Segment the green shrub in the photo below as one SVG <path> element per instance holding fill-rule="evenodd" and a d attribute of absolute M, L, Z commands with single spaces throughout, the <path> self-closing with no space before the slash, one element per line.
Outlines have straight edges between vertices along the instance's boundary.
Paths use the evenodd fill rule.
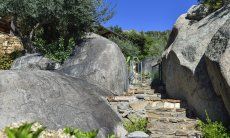
<path fill-rule="evenodd" d="M 219 9 L 224 6 L 224 0 L 198 0 L 199 2 L 204 4 L 204 5 L 208 7 L 211 12 L 215 11 Z"/>
<path fill-rule="evenodd" d="M 6 70 L 10 69 L 12 64 L 15 59 L 22 55 L 22 52 L 20 51 L 16 51 L 11 54 L 8 54 L 0 55 L 0 70 Z"/>
<path fill-rule="evenodd" d="M 64 131 L 65 133 L 71 135 L 71 136 L 75 136 L 77 138 L 96 138 L 97 134 L 98 134 L 98 130 L 94 130 L 89 132 L 84 132 L 78 129 L 76 129 L 68 127 L 69 128 L 65 128 Z"/>
<path fill-rule="evenodd" d="M 38 51 L 40 52 L 50 59 L 51 59 L 58 62 L 62 63 L 63 62 L 70 56 L 72 52 L 74 47 L 75 47 L 75 43 L 73 39 L 70 39 L 69 41 L 69 45 L 68 45 L 66 50 L 66 47 L 64 45 L 64 39 L 62 38 L 58 39 L 60 40 L 51 44 L 46 44 L 44 40 L 39 37 L 37 37 L 34 42 L 34 44 Z"/>
<path fill-rule="evenodd" d="M 202 122 L 201 119 L 198 123 L 199 129 L 200 129 L 202 133 L 204 138 L 230 138 L 230 133 L 224 126 L 221 122 L 216 122 L 218 121 L 212 122 L 208 115 L 207 114 L 207 117 L 206 122 Z"/>
<path fill-rule="evenodd" d="M 109 134 L 107 138 L 116 138 L 115 134 L 111 133 L 113 134 Z"/>
<path fill-rule="evenodd" d="M 137 131 L 141 131 L 148 132 L 147 129 L 147 124 L 148 122 L 146 118 L 133 118 L 131 119 L 129 120 L 131 121 L 125 121 L 124 124 L 125 129 L 130 133 L 133 132 Z"/>
<path fill-rule="evenodd" d="M 10 69 L 13 62 L 13 60 L 10 55 L 1 55 L 0 58 L 0 70 L 6 70 Z"/>
<path fill-rule="evenodd" d="M 13 128 L 7 127 L 5 128 L 5 132 L 8 138 L 38 138 L 38 137 L 45 128 L 43 128 L 43 127 L 36 130 L 37 131 L 32 131 L 32 129 L 31 129 L 34 123 L 27 123 L 17 128 Z"/>
<path fill-rule="evenodd" d="M 137 46 L 133 44 L 131 44 L 133 43 L 127 40 L 122 40 L 116 37 L 112 37 L 110 38 L 109 39 L 117 44 L 120 48 L 122 52 L 126 58 L 131 57 L 137 57 L 140 53 L 140 52 Z"/>

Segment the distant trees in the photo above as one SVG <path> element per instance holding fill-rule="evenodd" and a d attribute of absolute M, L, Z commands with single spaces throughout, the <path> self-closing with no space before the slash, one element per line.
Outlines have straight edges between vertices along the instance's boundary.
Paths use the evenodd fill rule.
<path fill-rule="evenodd" d="M 46 45 L 48 45 L 63 40 L 63 50 L 67 50 L 71 39 L 76 42 L 87 32 L 93 29 L 95 25 L 100 23 L 106 21 L 112 17 L 113 13 L 112 9 L 109 4 L 104 2 L 104 0 L 0 0 L 0 17 L 9 17 L 11 20 L 11 33 L 21 38 L 22 41 L 25 47 L 28 52 L 35 52 L 34 41 L 37 36 Z"/>
<path fill-rule="evenodd" d="M 170 33 L 170 31 L 159 32 L 155 31 L 143 32 L 138 32 L 134 30 L 127 31 L 123 31 L 119 26 L 113 26 L 115 27 L 110 27 L 111 30 L 120 35 L 125 36 L 123 37 L 127 39 L 122 40 L 118 38 L 111 38 L 111 40 L 118 44 L 122 50 L 126 57 L 138 57 L 140 60 L 145 58 L 148 57 L 157 57 L 161 55 L 167 43 L 168 38 Z"/>

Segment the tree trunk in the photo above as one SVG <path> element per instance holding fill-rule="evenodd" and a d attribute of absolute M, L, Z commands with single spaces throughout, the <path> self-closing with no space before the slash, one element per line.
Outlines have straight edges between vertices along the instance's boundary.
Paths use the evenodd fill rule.
<path fill-rule="evenodd" d="M 31 40 L 29 35 L 29 37 L 27 36 L 23 36 L 23 35 L 19 29 L 18 30 L 17 23 L 17 16 L 13 16 L 11 20 L 10 31 L 10 33 L 11 35 L 19 37 L 23 44 L 23 46 L 25 50 L 26 53 L 34 53 L 36 52 L 35 47 L 34 48 L 32 41 L 32 37 Z"/>

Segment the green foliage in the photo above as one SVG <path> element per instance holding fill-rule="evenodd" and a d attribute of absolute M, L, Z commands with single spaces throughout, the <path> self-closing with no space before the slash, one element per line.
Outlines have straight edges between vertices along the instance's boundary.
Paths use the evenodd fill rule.
<path fill-rule="evenodd" d="M 5 128 L 5 132 L 8 138 L 38 138 L 38 137 L 45 128 L 40 128 L 35 131 L 32 131 L 31 129 L 33 125 L 33 123 L 27 124 L 29 123 L 25 124 L 17 128 L 8 128 L 10 127 Z"/>
<path fill-rule="evenodd" d="M 115 26 L 113 26 L 109 27 L 109 29 L 117 34 L 122 35 L 123 33 L 123 32 L 122 28 L 117 25 Z"/>
<path fill-rule="evenodd" d="M 130 121 L 125 121 L 124 124 L 125 129 L 130 133 L 133 132 L 137 131 L 141 131 L 148 132 L 147 129 L 147 124 L 148 122 L 146 118 L 139 118 L 133 117 L 135 118 L 130 119 Z"/>
<path fill-rule="evenodd" d="M 40 38 L 44 41 L 46 46 L 57 42 L 61 39 L 64 39 L 64 52 L 68 51 L 70 39 L 72 39 L 76 42 L 83 37 L 86 33 L 91 31 L 95 26 L 110 19 L 113 14 L 113 10 L 108 3 L 103 0 L 1 0 L 0 7 L 0 17 L 10 17 L 13 25 L 16 29 L 12 29 L 13 33 L 21 38 L 22 42 L 24 46 L 28 52 L 35 52 L 35 49 L 32 42 L 33 42 L 36 33 L 44 29 Z"/>
<path fill-rule="evenodd" d="M 120 39 L 115 37 L 111 38 L 111 40 L 118 44 L 127 58 L 128 56 L 133 57 L 137 57 L 141 60 L 147 57 L 159 57 L 162 53 L 167 43 L 168 38 L 170 33 L 170 31 L 159 32 L 155 31 L 143 32 L 138 32 L 134 30 L 128 31 L 123 32 L 122 30 L 123 29 L 118 26 L 113 26 L 115 27 L 110 27 L 110 31 L 111 30 L 117 34 L 118 34 L 126 39 L 120 40 Z"/>
<path fill-rule="evenodd" d="M 6 70 L 10 69 L 12 64 L 14 60 L 15 59 L 23 54 L 21 53 L 23 52 L 17 51 L 13 52 L 12 54 L 8 54 L 0 55 L 0 70 Z"/>
<path fill-rule="evenodd" d="M 209 9 L 211 12 L 215 11 L 219 9 L 224 6 L 224 0 L 198 0 L 198 2 L 205 4 Z"/>
<path fill-rule="evenodd" d="M 4 55 L 0 56 L 0 70 L 6 70 L 10 69 L 13 62 L 13 60 L 10 55 Z"/>
<path fill-rule="evenodd" d="M 64 131 L 66 134 L 70 134 L 71 136 L 75 136 L 77 138 L 96 138 L 97 134 L 98 134 L 98 130 L 94 130 L 89 132 L 84 132 L 78 129 L 71 128 L 67 127 L 69 128 L 65 128 Z"/>
<path fill-rule="evenodd" d="M 65 39 L 61 38 L 57 41 L 50 44 L 46 44 L 44 40 L 39 37 L 36 37 L 35 41 L 34 39 L 34 44 L 39 52 L 44 54 L 44 55 L 50 59 L 54 60 L 54 61 L 62 63 L 70 56 L 72 52 L 74 47 L 75 47 L 75 43 L 73 39 L 69 39 L 68 45 L 65 48 L 64 44 L 64 40 Z"/>
<path fill-rule="evenodd" d="M 198 125 L 200 129 L 201 130 L 204 137 L 205 138 L 230 138 L 230 133 L 224 126 L 221 122 L 212 122 L 207 113 L 206 114 L 207 117 L 206 122 L 202 122 L 201 119 L 198 123 Z"/>
<path fill-rule="evenodd" d="M 112 133 L 108 135 L 107 138 L 116 138 L 115 134 L 113 133 Z"/>
<path fill-rule="evenodd" d="M 140 53 L 139 49 L 138 48 L 138 47 L 133 44 L 132 43 L 132 42 L 126 40 L 122 40 L 116 37 L 113 37 L 109 39 L 114 42 L 119 46 L 126 58 L 131 57 L 137 57 Z"/>

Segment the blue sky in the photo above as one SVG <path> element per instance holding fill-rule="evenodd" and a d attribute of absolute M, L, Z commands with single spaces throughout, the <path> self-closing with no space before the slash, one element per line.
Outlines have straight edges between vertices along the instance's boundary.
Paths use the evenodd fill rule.
<path fill-rule="evenodd" d="M 113 25 L 117 25 L 121 26 L 124 30 L 128 30 L 133 29 L 140 31 L 151 31 L 149 30 L 161 31 L 169 29 L 171 30 L 172 27 L 176 20 L 181 14 L 186 13 L 189 8 L 193 5 L 197 3 L 197 0 L 106 0 L 114 5 L 116 5 L 115 10 L 115 16 L 108 22 L 103 25 L 107 27 Z"/>

